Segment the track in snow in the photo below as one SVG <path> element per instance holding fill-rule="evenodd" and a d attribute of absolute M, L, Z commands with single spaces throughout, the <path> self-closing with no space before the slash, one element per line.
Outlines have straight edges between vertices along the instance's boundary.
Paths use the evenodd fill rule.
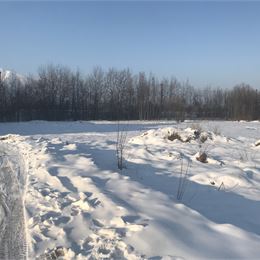
<path fill-rule="evenodd" d="M 27 248 L 26 241 L 24 208 L 23 197 L 24 174 L 22 165 L 19 156 L 10 154 L 10 153 L 4 155 L 1 151 L 0 156 L 0 259 L 17 260 L 27 259 Z"/>

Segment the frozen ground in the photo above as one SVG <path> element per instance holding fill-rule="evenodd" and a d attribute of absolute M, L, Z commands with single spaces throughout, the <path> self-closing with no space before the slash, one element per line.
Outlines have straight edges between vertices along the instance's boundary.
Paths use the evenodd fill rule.
<path fill-rule="evenodd" d="M 36 121 L 25 123 L 0 123 L 0 146 L 1 155 L 0 186 L 0 258 L 25 258 L 28 252 L 29 258 L 46 259 L 48 252 L 59 246 L 63 247 L 68 259 L 159 259 L 246 258 L 258 258 L 260 254 L 260 144 L 260 122 L 200 122 L 203 132 L 198 139 L 191 126 L 194 122 L 186 122 L 179 124 L 172 122 L 133 122 L 122 127 L 127 130 L 126 168 L 121 171 L 117 169 L 115 146 L 117 135 L 117 123 L 105 122 L 47 122 Z M 196 159 L 203 151 L 208 155 L 207 163 L 201 163 Z M 173 133 L 178 133 L 182 141 L 167 139 Z M 23 203 L 25 207 L 25 220 L 23 212 Z M 17 255 L 9 255 L 14 251 Z M 186 178 L 181 178 L 187 173 Z"/>

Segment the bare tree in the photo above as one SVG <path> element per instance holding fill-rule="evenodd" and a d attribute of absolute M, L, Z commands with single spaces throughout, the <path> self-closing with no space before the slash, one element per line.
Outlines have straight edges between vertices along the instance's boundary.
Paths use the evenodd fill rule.
<path fill-rule="evenodd" d="M 145 73 L 132 74 L 129 69 L 118 70 L 112 69 L 105 71 L 98 67 L 84 78 L 79 71 L 75 72 L 66 67 L 59 65 L 49 65 L 40 67 L 37 77 L 29 77 L 23 83 L 16 79 L 6 81 L 0 80 L 0 121 L 14 121 L 38 119 L 47 120 L 96 120 L 100 119 L 119 120 L 130 120 L 137 119 L 141 120 L 160 119 L 173 119 L 182 120 L 186 118 L 251 120 L 260 119 L 260 95 L 259 91 L 246 84 L 241 84 L 231 89 L 214 88 L 210 87 L 197 89 L 191 86 L 189 82 L 180 83 L 176 78 L 170 80 L 166 78 L 160 80 L 151 73 L 148 78 Z"/>

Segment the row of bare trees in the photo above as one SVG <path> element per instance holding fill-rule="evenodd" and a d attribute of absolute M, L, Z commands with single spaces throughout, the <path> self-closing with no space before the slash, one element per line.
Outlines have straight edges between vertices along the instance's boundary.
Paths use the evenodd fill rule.
<path fill-rule="evenodd" d="M 0 81 L 0 121 L 52 120 L 91 120 L 106 119 L 110 120 L 135 119 L 145 120 L 156 119 L 174 119 L 181 120 L 189 118 L 248 120 L 260 119 L 260 92 L 245 84 L 237 85 L 232 89 L 210 88 L 194 88 L 187 82 L 181 83 L 176 78 L 158 80 L 153 74 L 140 73 L 136 76 L 127 69 L 121 70 L 111 69 L 104 71 L 100 68 L 96 68 L 86 76 L 78 71 L 74 72 L 63 66 L 48 65 L 40 68 L 37 76 L 29 77 L 22 83 L 16 76 L 6 81 Z"/>

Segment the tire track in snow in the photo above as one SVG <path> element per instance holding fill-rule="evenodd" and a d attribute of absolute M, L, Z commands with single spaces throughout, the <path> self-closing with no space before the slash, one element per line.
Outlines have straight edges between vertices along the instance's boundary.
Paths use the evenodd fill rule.
<path fill-rule="evenodd" d="M 10 259 L 14 260 L 19 259 L 27 259 L 27 246 L 26 241 L 24 208 L 23 195 L 23 187 L 20 186 L 24 184 L 22 178 L 24 173 L 22 168 L 22 162 L 19 157 L 20 156 L 10 154 L 10 150 L 7 149 L 8 154 L 0 155 L 0 259 Z"/>

